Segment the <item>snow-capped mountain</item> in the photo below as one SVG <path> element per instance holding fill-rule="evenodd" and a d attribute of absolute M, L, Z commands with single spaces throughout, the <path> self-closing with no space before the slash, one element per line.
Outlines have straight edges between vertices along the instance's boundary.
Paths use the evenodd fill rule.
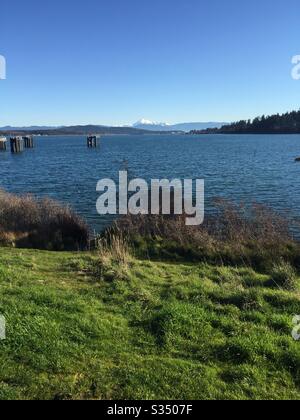
<path fill-rule="evenodd" d="M 192 130 L 203 130 L 209 128 L 219 128 L 228 123 L 222 122 L 199 122 L 185 123 L 173 124 L 156 122 L 149 120 L 145 119 L 141 119 L 133 125 L 134 128 L 143 129 L 151 131 L 181 131 L 188 132 Z"/>
<path fill-rule="evenodd" d="M 133 125 L 134 128 L 140 128 L 141 126 L 146 127 L 152 127 L 150 126 L 157 127 L 169 127 L 170 125 L 169 123 L 159 122 L 155 122 L 150 120 L 144 119 L 142 119 L 140 120 L 134 124 Z"/>

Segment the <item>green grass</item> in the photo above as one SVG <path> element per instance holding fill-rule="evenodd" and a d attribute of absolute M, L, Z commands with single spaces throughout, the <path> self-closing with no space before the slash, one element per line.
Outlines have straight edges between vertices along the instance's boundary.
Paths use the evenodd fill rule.
<path fill-rule="evenodd" d="M 61 253 L 7 249 L 0 249 L 0 314 L 5 315 L 7 322 L 7 339 L 0 342 L 0 399 L 266 399 L 300 399 L 300 342 L 295 342 L 291 336 L 293 316 L 300 313 L 299 287 L 294 291 L 279 290 L 269 275 L 261 275 L 248 268 L 219 267 L 202 264 L 161 263 L 135 260 L 123 274 L 113 268 L 102 278 L 96 278 L 89 272 L 95 257 L 91 254 Z"/>

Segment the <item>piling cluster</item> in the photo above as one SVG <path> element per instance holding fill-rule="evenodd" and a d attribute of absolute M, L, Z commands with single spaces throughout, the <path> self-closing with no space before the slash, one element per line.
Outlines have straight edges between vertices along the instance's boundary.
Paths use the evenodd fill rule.
<path fill-rule="evenodd" d="M 92 135 L 87 137 L 87 147 L 90 148 L 94 148 L 98 147 L 99 141 L 99 136 L 97 135 Z"/>
<path fill-rule="evenodd" d="M 15 154 L 20 153 L 24 151 L 24 149 L 30 149 L 34 148 L 34 141 L 33 136 L 18 136 L 14 137 L 10 137 L 10 147 L 11 153 Z M 0 151 L 6 151 L 8 142 L 7 138 L 1 136 L 0 141 Z"/>
<path fill-rule="evenodd" d="M 24 151 L 24 149 L 30 149 L 34 148 L 34 141 L 33 136 L 29 135 L 27 136 L 22 136 L 10 137 L 10 147 L 11 153 L 15 154 L 20 153 Z M 87 138 L 87 147 L 90 148 L 97 148 L 100 143 L 100 136 L 98 135 L 89 135 Z M 6 137 L 0 137 L 0 151 L 6 151 L 7 147 L 8 141 Z"/>

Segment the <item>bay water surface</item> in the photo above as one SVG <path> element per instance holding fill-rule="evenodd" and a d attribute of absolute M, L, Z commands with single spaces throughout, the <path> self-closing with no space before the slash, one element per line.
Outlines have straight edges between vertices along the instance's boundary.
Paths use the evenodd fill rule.
<path fill-rule="evenodd" d="M 137 135 L 133 136 L 105 136 L 101 138 L 101 146 L 97 149 L 87 149 L 85 136 L 64 136 L 35 137 L 35 149 L 25 151 L 18 155 L 12 155 L 9 151 L 0 153 L 0 188 L 16 193 L 30 193 L 39 197 L 48 196 L 68 205 L 86 219 L 93 230 L 100 231 L 108 222 L 107 218 L 96 214 L 96 201 L 99 195 L 96 191 L 96 183 L 103 178 L 111 178 L 117 181 L 119 170 L 128 170 L 130 179 L 140 177 L 148 181 L 152 178 L 181 178 L 204 179 L 207 209 L 213 198 L 222 197 L 238 203 L 243 202 L 247 204 L 254 202 L 265 204 L 283 213 L 298 217 L 300 213 L 300 163 L 295 163 L 295 158 L 300 156 L 300 135 L 203 135 L 199 136 L 179 135 Z"/>

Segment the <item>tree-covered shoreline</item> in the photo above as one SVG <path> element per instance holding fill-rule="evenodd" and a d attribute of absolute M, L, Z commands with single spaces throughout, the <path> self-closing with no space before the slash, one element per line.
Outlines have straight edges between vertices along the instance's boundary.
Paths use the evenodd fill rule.
<path fill-rule="evenodd" d="M 300 134 L 300 110 L 281 114 L 276 114 L 269 116 L 264 115 L 251 120 L 242 120 L 229 125 L 225 125 L 220 128 L 211 129 L 199 131 L 191 131 L 190 134 Z"/>

